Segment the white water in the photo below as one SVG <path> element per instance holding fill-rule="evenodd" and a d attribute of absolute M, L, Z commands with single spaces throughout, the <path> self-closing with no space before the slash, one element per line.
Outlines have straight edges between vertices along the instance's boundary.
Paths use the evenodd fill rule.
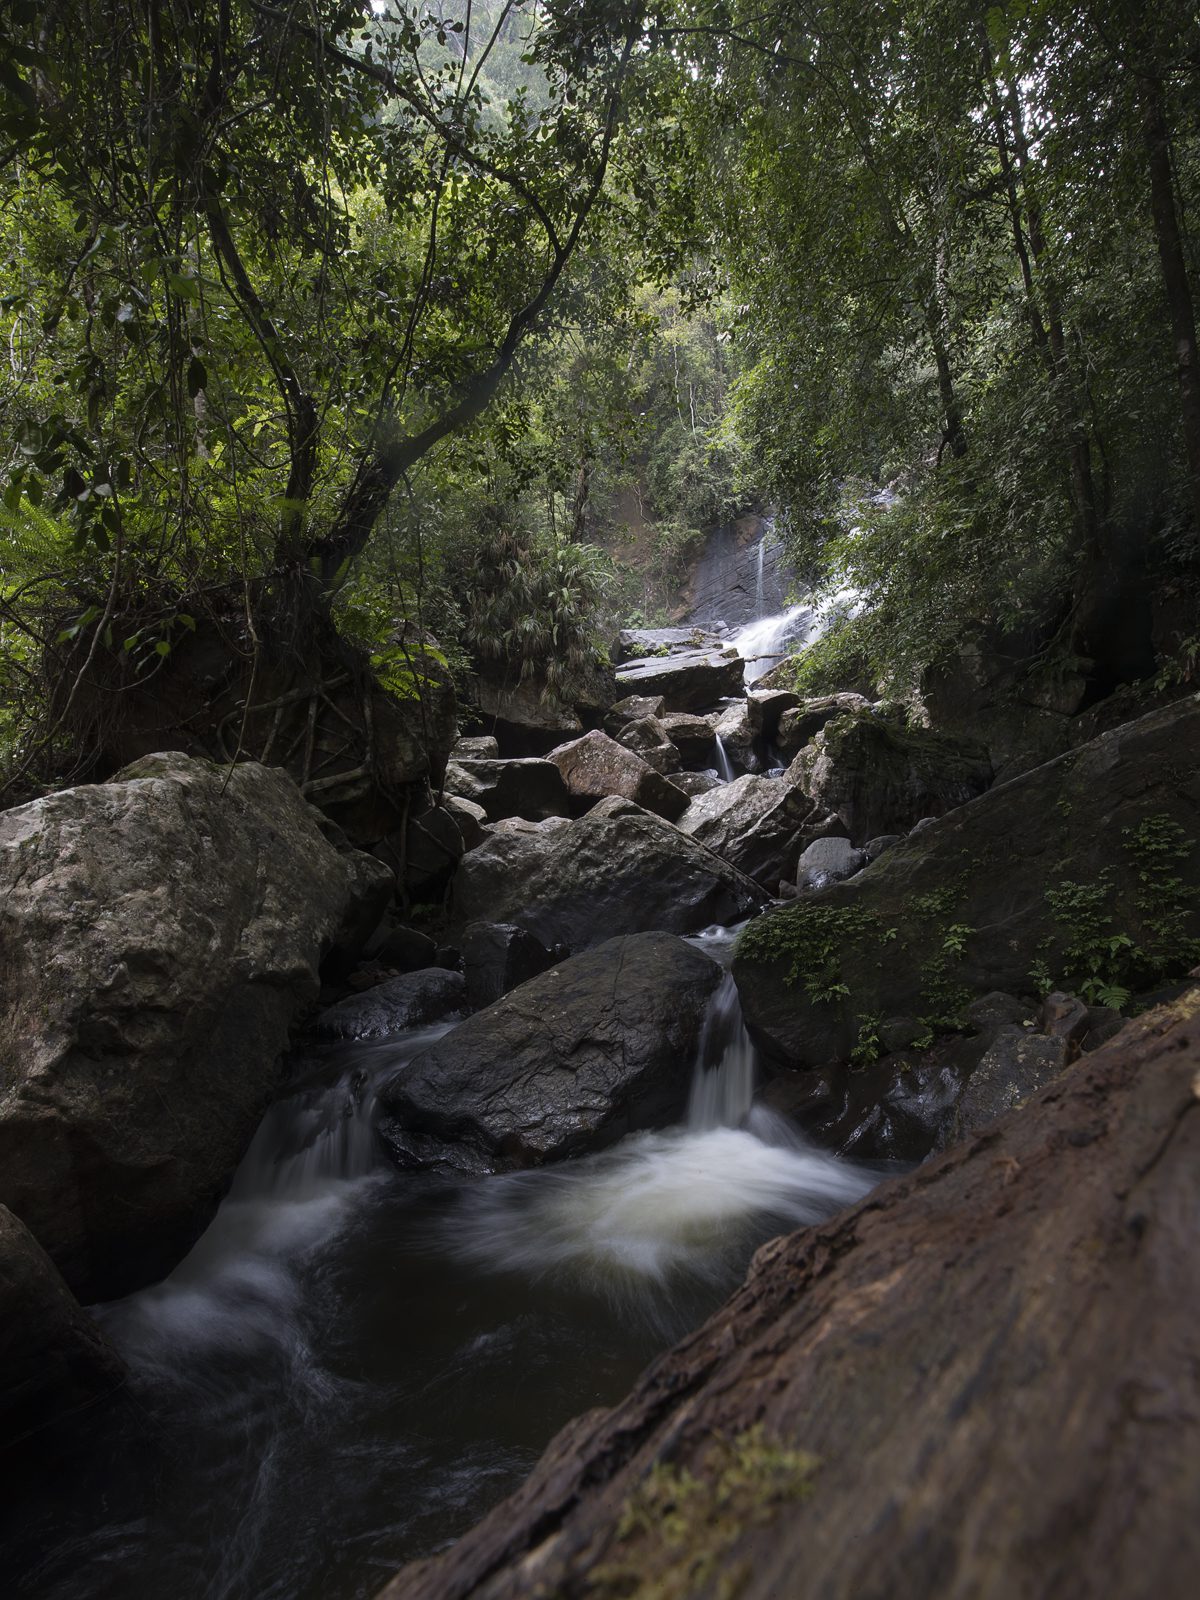
<path fill-rule="evenodd" d="M 479 1268 L 542 1277 L 565 1276 L 628 1306 L 652 1321 L 666 1316 L 663 1294 L 690 1285 L 731 1283 L 753 1244 L 775 1232 L 819 1221 L 868 1192 L 877 1177 L 815 1148 L 781 1117 L 753 1103 L 756 1055 L 744 1027 L 733 979 L 727 972 L 710 1005 L 698 1050 L 686 1122 L 664 1132 L 632 1134 L 610 1151 L 559 1167 L 503 1176 L 469 1190 L 442 1224 L 446 1248 Z"/>
<path fill-rule="evenodd" d="M 717 773 L 723 783 L 733 782 L 736 774 L 724 743 L 719 734 L 714 734 L 717 768 Z"/>

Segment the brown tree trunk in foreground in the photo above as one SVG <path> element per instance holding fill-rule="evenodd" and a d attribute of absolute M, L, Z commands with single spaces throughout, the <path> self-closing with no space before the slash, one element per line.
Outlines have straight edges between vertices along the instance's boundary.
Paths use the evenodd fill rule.
<path fill-rule="evenodd" d="M 962 1596 L 1116 1600 L 1192 1593 L 1200 1557 L 1200 987 L 1136 1023 L 1007 1118 L 825 1225 L 774 1241 L 759 1251 L 746 1283 L 710 1322 L 654 1364 L 621 1407 L 583 1417 L 559 1434 L 528 1483 L 447 1553 L 403 1570 L 382 1593 L 387 1600 L 619 1600 L 700 1600 L 726 1593 L 747 1600 Z"/>

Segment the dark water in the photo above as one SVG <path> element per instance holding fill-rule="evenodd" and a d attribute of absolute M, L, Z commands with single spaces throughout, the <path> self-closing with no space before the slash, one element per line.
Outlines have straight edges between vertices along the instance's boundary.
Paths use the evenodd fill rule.
<path fill-rule="evenodd" d="M 270 1112 L 210 1230 L 167 1282 L 97 1312 L 133 1371 L 130 1386 L 91 1443 L 44 1462 L 5 1504 L 1 1529 L 12 1592 L 55 1600 L 344 1600 L 373 1594 L 401 1563 L 449 1542 L 523 1479 L 556 1429 L 583 1410 L 618 1401 L 650 1358 L 714 1307 L 739 1278 L 755 1245 L 778 1231 L 820 1218 L 864 1193 L 875 1176 L 814 1150 L 780 1119 L 751 1104 L 753 1060 L 728 981 L 714 1002 L 688 1121 L 667 1133 L 636 1135 L 600 1157 L 439 1190 L 383 1169 L 372 1130 L 373 1087 L 439 1031 L 342 1049 L 314 1064 L 313 1080 Z"/>

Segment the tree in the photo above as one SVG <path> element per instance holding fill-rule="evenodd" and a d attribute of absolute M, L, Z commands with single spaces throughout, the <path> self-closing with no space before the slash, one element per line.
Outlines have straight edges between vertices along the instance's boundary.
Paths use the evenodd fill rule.
<path fill-rule="evenodd" d="M 182 740 L 217 755 L 284 756 L 302 782 L 325 799 L 399 790 L 421 765 L 411 738 L 382 738 L 378 718 L 405 721 L 379 700 L 367 664 L 339 640 L 330 615 L 335 595 L 413 470 L 436 447 L 479 418 L 544 322 L 590 229 L 599 221 L 621 133 L 621 99 L 643 31 L 642 7 L 627 0 L 460 0 L 441 9 L 319 0 L 301 10 L 260 0 L 62 0 L 45 8 L 17 0 L 0 65 L 4 102 L 8 330 L 14 357 L 0 405 L 14 447 L 4 495 L 10 520 L 40 508 L 70 528 L 81 557 L 62 592 L 76 607 L 47 648 L 63 679 L 48 709 L 57 744 L 43 732 L 25 761 L 53 754 L 63 770 L 102 770 L 157 739 Z M 407 618 L 413 682 L 419 690 L 441 675 L 416 618 Z M 487 77 L 502 62 L 511 93 Z"/>

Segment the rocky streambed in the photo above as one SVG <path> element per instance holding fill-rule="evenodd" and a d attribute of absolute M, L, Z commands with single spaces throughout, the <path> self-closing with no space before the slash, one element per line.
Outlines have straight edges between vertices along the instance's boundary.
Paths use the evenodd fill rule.
<path fill-rule="evenodd" d="M 1169 1219 L 1193 1204 L 1174 1156 L 1139 1198 L 1127 1237 L 1095 1187 L 1104 1164 L 1133 1173 L 1141 1146 L 1195 1132 L 1178 1068 L 1195 1046 L 1185 973 L 1199 934 L 1200 703 L 1188 697 L 1110 728 L 1060 712 L 1059 753 L 1015 754 L 1008 721 L 994 739 L 920 726 L 854 693 L 811 700 L 746 678 L 736 642 L 687 631 L 630 639 L 609 695 L 566 731 L 512 698 L 451 752 L 443 786 L 409 824 L 405 881 L 446 901 L 432 938 L 402 914 L 383 856 L 354 850 L 276 773 L 158 755 L 109 784 L 68 791 L 0 816 L 5 1077 L 0 1123 L 8 1449 L 25 1487 L 4 1506 L 2 1536 L 17 1592 L 58 1596 L 370 1596 L 406 1559 L 430 1557 L 527 1476 L 552 1433 L 582 1411 L 616 1404 L 655 1353 L 717 1314 L 648 1374 L 622 1411 L 566 1430 L 517 1499 L 447 1556 L 396 1579 L 396 1594 L 526 1594 L 531 1571 L 554 1593 L 633 1595 L 658 1570 L 636 1535 L 686 1500 L 703 1524 L 769 1529 L 831 1484 L 821 1558 L 833 1592 L 855 1593 L 848 1527 L 857 1471 L 875 1494 L 872 1527 L 908 1517 L 913 1482 L 953 1505 L 966 1448 L 999 1473 L 982 1420 L 1030 1384 L 1030 1426 L 1062 1411 L 1074 1366 L 1060 1330 L 1128 1288 L 1186 1309 L 1194 1284 Z M 666 1561 L 680 1596 L 778 1580 L 789 1540 L 734 1532 Z M 1059 1228 L 1077 1264 L 1108 1239 L 1105 1283 L 1047 1295 Z M 1097 1343 L 1087 1394 L 1121 1381 L 1130 1345 Z M 1175 1312 L 1151 1384 L 1178 1382 L 1176 1357 L 1196 1343 Z M 1135 995 L 1177 1004 L 1166 1020 L 1113 1040 Z M 829 1400 L 871 1367 L 865 1351 L 881 1352 L 870 1401 Z M 1073 1454 L 1037 1458 L 1074 1484 L 1092 1436 Z M 720 1312 L 760 1243 L 802 1229 L 759 1255 L 749 1284 Z M 943 1560 L 969 1573 L 969 1539 L 951 1532 Z M 969 1415 L 943 1478 L 926 1464 Z M 917 1416 L 906 1398 L 933 1385 L 939 1404 Z M 1163 1459 L 1139 1432 L 1149 1483 Z M 861 1469 L 853 1417 L 874 1441 Z"/>

